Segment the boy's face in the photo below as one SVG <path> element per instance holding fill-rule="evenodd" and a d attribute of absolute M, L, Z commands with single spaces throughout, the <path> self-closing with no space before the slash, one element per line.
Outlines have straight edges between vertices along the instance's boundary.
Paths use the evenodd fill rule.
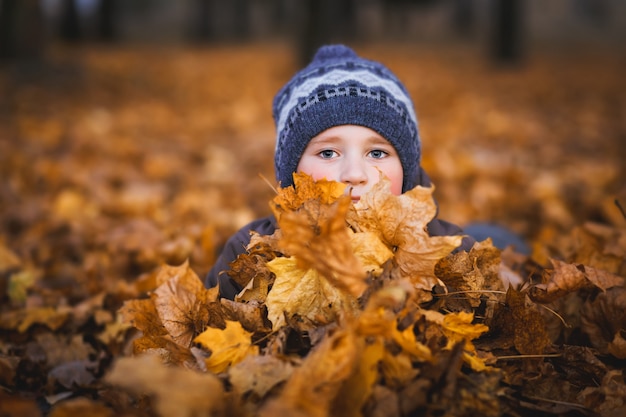
<path fill-rule="evenodd" d="M 403 169 L 398 155 L 394 147 L 383 137 L 371 129 L 355 125 L 343 125 L 330 128 L 311 139 L 298 164 L 297 171 L 311 175 L 314 180 L 324 179 L 345 183 L 355 202 L 379 181 L 381 171 L 391 182 L 391 190 L 393 194 L 398 195 L 402 194 L 403 176 Z"/>

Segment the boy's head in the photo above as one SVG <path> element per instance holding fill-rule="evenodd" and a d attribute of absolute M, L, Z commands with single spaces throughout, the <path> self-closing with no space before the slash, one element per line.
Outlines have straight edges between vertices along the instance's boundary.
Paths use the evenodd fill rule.
<path fill-rule="evenodd" d="M 275 167 L 277 179 L 284 188 L 293 184 L 292 174 L 296 172 L 299 161 L 311 138 L 332 127 L 344 125 L 358 125 L 372 129 L 390 142 L 398 153 L 403 169 L 403 192 L 414 188 L 419 182 L 419 170 L 421 148 L 418 127 L 413 104 L 406 89 L 394 74 L 380 63 L 361 58 L 351 49 L 342 45 L 331 45 L 320 48 L 310 64 L 295 75 L 275 96 L 273 104 L 273 113 L 277 131 L 277 138 L 275 154 Z"/>

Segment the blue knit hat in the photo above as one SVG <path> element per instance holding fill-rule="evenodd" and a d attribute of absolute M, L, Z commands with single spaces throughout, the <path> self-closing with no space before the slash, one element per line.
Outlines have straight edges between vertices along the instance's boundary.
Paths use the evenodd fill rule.
<path fill-rule="evenodd" d="M 413 104 L 406 89 L 394 74 L 380 63 L 361 58 L 351 49 L 343 45 L 329 45 L 320 48 L 309 65 L 297 73 L 276 95 L 273 102 L 273 114 L 276 125 L 277 137 L 275 153 L 275 175 L 283 188 L 293 184 L 292 176 L 306 147 L 311 139 L 325 130 L 335 126 L 349 124 L 364 126 L 376 131 L 393 145 L 399 156 L 403 169 L 403 193 L 419 184 L 421 150 L 418 126 Z"/>

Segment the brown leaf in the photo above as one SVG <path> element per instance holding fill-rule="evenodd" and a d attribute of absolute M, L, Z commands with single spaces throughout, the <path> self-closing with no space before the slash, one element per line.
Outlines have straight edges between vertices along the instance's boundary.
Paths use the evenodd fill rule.
<path fill-rule="evenodd" d="M 154 304 L 153 298 L 147 299 L 129 300 L 125 301 L 119 312 L 125 323 L 130 324 L 145 334 L 145 335 L 154 336 L 166 335 L 167 331 L 163 325 Z"/>
<path fill-rule="evenodd" d="M 512 344 L 520 354 L 543 354 L 548 346 L 550 346 L 551 341 L 548 335 L 543 317 L 536 309 L 534 305 L 527 303 L 526 294 L 510 287 L 507 292 L 505 305 L 498 305 L 495 311 L 493 320 L 491 324 L 492 332 L 498 335 L 500 346 L 505 349 L 508 344 Z"/>
<path fill-rule="evenodd" d="M 608 352 L 615 357 L 619 359 L 626 359 L 626 332 L 624 329 L 620 329 L 615 335 L 612 341 L 608 345 Z"/>
<path fill-rule="evenodd" d="M 190 347 L 194 337 L 204 330 L 211 318 L 209 307 L 209 303 L 216 303 L 219 307 L 218 296 L 218 287 L 207 290 L 199 278 L 190 268 L 188 262 L 177 267 L 164 266 L 157 278 L 157 282 L 162 283 L 155 291 L 154 305 L 165 328 L 174 341 L 184 347 Z M 215 320 L 220 320 L 219 314 L 215 316 Z"/>
<path fill-rule="evenodd" d="M 395 273 L 398 278 L 408 278 L 416 287 L 430 291 L 437 281 L 434 271 L 435 264 L 443 257 L 447 255 L 462 242 L 462 236 L 446 236 L 430 237 L 425 226 L 435 217 L 437 209 L 432 196 L 434 188 L 417 187 L 399 196 L 395 196 L 391 192 L 389 179 L 382 178 L 379 182 L 355 204 L 354 209 L 348 216 L 348 222 L 352 228 L 360 232 L 366 231 L 376 233 L 379 237 L 394 253 L 397 266 Z"/>
<path fill-rule="evenodd" d="M 230 263 L 230 269 L 227 273 L 235 282 L 243 288 L 247 286 L 251 280 L 258 276 L 258 280 L 270 281 L 270 273 L 265 264 L 270 260 L 274 258 L 274 256 L 268 257 L 254 253 L 242 253 L 234 261 Z"/>
<path fill-rule="evenodd" d="M 21 396 L 10 396 L 2 390 L 0 393 L 0 415 L 8 417 L 41 417 L 42 413 L 39 405 L 37 399 Z"/>
<path fill-rule="evenodd" d="M 609 347 L 620 333 L 626 328 L 626 289 L 623 287 L 612 287 L 605 292 L 597 295 L 593 300 L 589 300 L 583 304 L 580 314 L 581 316 L 581 330 L 588 336 L 590 341 L 593 346 L 603 353 L 609 353 Z M 614 349 L 618 345 L 612 345 Z"/>
<path fill-rule="evenodd" d="M 280 220 L 281 215 L 285 212 L 291 212 L 296 211 L 303 207 L 306 203 L 315 202 L 324 205 L 329 205 L 333 203 L 344 195 L 346 185 L 339 182 L 324 180 L 313 181 L 310 175 L 303 173 L 293 173 L 294 185 L 292 186 L 279 189 L 278 194 L 272 201 L 270 205 L 277 219 Z"/>
<path fill-rule="evenodd" d="M 222 307 L 221 311 L 225 320 L 236 321 L 240 322 L 244 329 L 251 332 L 265 332 L 271 330 L 271 325 L 267 319 L 266 310 L 263 305 L 256 302 L 250 302 L 246 303 L 238 302 L 226 299 L 221 299 L 220 302 Z"/>
<path fill-rule="evenodd" d="M 49 417 L 72 417 L 79 416 L 102 417 L 111 417 L 115 416 L 114 411 L 98 401 L 93 401 L 83 397 L 79 397 L 60 402 L 60 403 L 54 406 L 50 412 Z"/>
<path fill-rule="evenodd" d="M 482 297 L 497 302 L 501 297 L 492 291 L 504 291 L 504 284 L 498 273 L 501 262 L 500 257 L 500 250 L 492 245 L 491 240 L 479 242 L 468 252 L 463 251 L 452 254 L 440 260 L 435 267 L 435 273 L 447 286 L 452 287 L 451 291 L 464 293 L 463 296 L 468 298 L 472 308 L 480 305 Z"/>
<path fill-rule="evenodd" d="M 624 400 L 626 397 L 626 386 L 622 370 L 613 370 L 606 373 L 603 379 L 600 386 L 587 387 L 581 391 L 578 397 L 585 406 L 604 416 L 622 416 L 626 410 L 626 403 Z"/>
<path fill-rule="evenodd" d="M 64 308 L 40 307 L 38 308 L 30 308 L 25 311 L 17 329 L 19 332 L 26 332 L 33 324 L 43 324 L 51 330 L 56 330 L 62 326 L 66 322 L 70 315 L 69 309 Z"/>
<path fill-rule="evenodd" d="M 546 283 L 533 285 L 529 292 L 529 296 L 535 301 L 545 303 L 549 303 L 566 294 L 580 290 L 580 289 L 597 287 L 603 290 L 616 286 L 623 286 L 625 282 L 623 278 L 608 272 L 583 265 L 570 264 L 555 259 L 551 259 L 554 269 L 553 273 L 549 276 Z"/>

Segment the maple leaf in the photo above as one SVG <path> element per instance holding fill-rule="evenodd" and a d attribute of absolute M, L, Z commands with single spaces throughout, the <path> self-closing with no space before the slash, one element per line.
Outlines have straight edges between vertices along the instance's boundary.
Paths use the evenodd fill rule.
<path fill-rule="evenodd" d="M 270 269 L 276 276 L 273 286 L 267 297 L 266 302 L 268 313 L 268 318 L 272 323 L 272 327 L 274 331 L 286 324 L 285 316 L 289 318 L 297 317 L 304 329 L 315 327 L 335 321 L 346 314 L 351 315 L 357 310 L 356 301 L 353 297 L 332 285 L 314 269 L 303 270 L 298 265 L 296 259 L 292 258 L 279 257 L 274 259 L 267 264 Z"/>
<path fill-rule="evenodd" d="M 427 188 L 419 186 L 398 196 L 392 194 L 389 180 L 381 176 L 381 180 L 354 205 L 354 210 L 349 213 L 347 221 L 353 229 L 359 232 L 366 231 L 376 233 L 382 241 L 393 251 L 397 267 L 393 273 L 399 279 L 408 278 L 416 287 L 430 291 L 436 282 L 434 267 L 439 260 L 461 244 L 462 236 L 429 236 L 426 226 L 435 217 L 437 210 L 433 197 L 434 187 Z"/>
<path fill-rule="evenodd" d="M 307 211 L 289 212 L 284 212 L 279 222 L 282 233 L 282 237 L 279 243 L 284 248 L 284 252 L 297 259 L 299 267 L 303 269 L 314 268 L 334 285 L 356 297 L 360 296 L 367 286 L 365 282 L 366 272 L 354 253 L 348 229 L 345 222 L 345 215 L 351 202 L 346 195 L 336 203 L 330 206 L 325 216 L 319 216 L 315 224 L 311 226 L 309 218 L 313 214 Z"/>
<path fill-rule="evenodd" d="M 226 320 L 226 329 L 208 328 L 194 339 L 194 342 L 200 344 L 207 349 L 211 351 L 211 355 L 204 361 L 208 370 L 216 374 L 226 371 L 229 367 L 242 361 L 246 356 L 258 354 L 258 346 L 251 344 L 251 333 L 245 331 L 239 322 Z"/>
<path fill-rule="evenodd" d="M 160 283 L 159 287 L 154 291 L 155 297 L 153 301 L 162 323 L 165 328 L 174 341 L 184 347 L 189 347 L 194 337 L 206 327 L 212 319 L 222 325 L 220 306 L 218 299 L 219 290 L 217 287 L 207 290 L 201 281 L 189 266 L 188 261 L 177 267 L 163 266 L 157 278 L 157 283 Z"/>
<path fill-rule="evenodd" d="M 269 331 L 271 326 L 266 317 L 266 311 L 263 305 L 257 301 L 243 302 L 239 302 L 226 299 L 221 299 L 220 302 L 221 303 L 223 316 L 225 320 L 237 321 L 240 322 L 244 329 L 253 332 L 265 332 Z"/>
<path fill-rule="evenodd" d="M 144 334 L 153 336 L 166 335 L 167 331 L 163 325 L 154 304 L 153 299 L 136 299 L 125 301 L 119 312 L 125 323 L 129 324 L 141 331 Z"/>
<path fill-rule="evenodd" d="M 323 179 L 314 181 L 310 175 L 303 173 L 293 173 L 294 185 L 289 187 L 279 188 L 277 196 L 271 201 L 270 206 L 276 218 L 280 220 L 281 215 L 286 212 L 290 212 L 298 210 L 306 204 L 312 202 L 317 202 L 322 205 L 330 205 L 343 196 L 344 196 L 346 185 L 339 182 Z"/>
<path fill-rule="evenodd" d="M 476 349 L 472 341 L 490 329 L 487 326 L 479 323 L 472 324 L 475 315 L 471 312 L 464 312 L 452 313 L 444 315 L 438 312 L 431 310 L 424 310 L 422 313 L 428 321 L 438 324 L 447 338 L 447 343 L 445 349 L 449 350 L 459 343 L 463 343 L 463 359 L 476 371 L 481 371 L 489 368 L 481 358 L 477 357 L 476 353 Z"/>
<path fill-rule="evenodd" d="M 529 295 L 535 302 L 549 303 L 565 295 L 579 290 L 585 288 L 598 288 L 605 292 L 607 288 L 623 286 L 625 282 L 624 278 L 611 273 L 584 265 L 567 263 L 556 259 L 550 259 L 554 268 L 554 272 L 548 276 L 547 281 L 541 284 L 534 285 L 529 291 Z"/>
<path fill-rule="evenodd" d="M 506 295 L 506 302 L 504 306 L 500 305 L 496 307 L 492 324 L 492 328 L 495 333 L 500 333 L 499 338 L 501 346 L 509 339 L 518 352 L 522 354 L 543 354 L 546 348 L 550 345 L 551 341 L 547 332 L 546 325 L 542 315 L 536 309 L 535 305 L 527 301 L 526 293 L 510 288 Z"/>
<path fill-rule="evenodd" d="M 490 240 L 475 243 L 470 252 L 460 251 L 441 259 L 436 265 L 435 270 L 437 277 L 456 292 L 463 292 L 472 307 L 479 307 L 482 297 L 498 302 L 498 297 L 493 291 L 504 292 L 504 284 L 498 274 L 500 267 L 500 250 L 494 246 Z"/>
<path fill-rule="evenodd" d="M 273 254 L 268 255 L 256 252 L 243 253 L 238 256 L 234 261 L 229 264 L 230 269 L 226 272 L 235 282 L 243 288 L 249 284 L 251 280 L 257 277 L 268 282 L 271 281 L 270 274 L 265 265 L 267 262 L 275 257 Z"/>
<path fill-rule="evenodd" d="M 295 256 L 302 269 L 314 268 L 335 285 L 356 297 L 362 294 L 367 286 L 364 282 L 367 272 L 359 262 L 350 243 L 349 231 L 345 219 L 346 214 L 351 204 L 350 198 L 344 194 L 345 184 L 325 180 L 315 181 L 308 174 L 294 174 L 294 186 L 279 190 L 279 195 L 273 199 L 274 212 L 279 224 L 280 234 L 278 245 L 281 252 L 289 256 Z"/>

